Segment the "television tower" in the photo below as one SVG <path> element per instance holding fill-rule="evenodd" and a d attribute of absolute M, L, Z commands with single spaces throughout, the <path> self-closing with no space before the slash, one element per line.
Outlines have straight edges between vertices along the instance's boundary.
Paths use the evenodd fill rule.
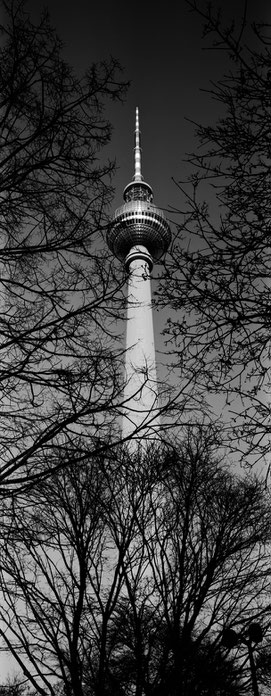
<path fill-rule="evenodd" d="M 151 186 L 145 182 L 141 170 L 141 142 L 139 126 L 139 115 L 137 107 L 136 112 L 134 157 L 135 174 L 132 181 L 125 188 L 123 193 L 124 204 L 116 210 L 107 235 L 107 243 L 113 253 L 124 265 L 128 275 L 126 343 L 123 407 L 122 436 L 127 437 L 151 438 L 157 437 L 159 430 L 159 410 L 151 295 L 151 273 L 154 263 L 160 259 L 168 248 L 171 238 L 170 228 L 162 210 L 153 205 L 153 194 Z"/>

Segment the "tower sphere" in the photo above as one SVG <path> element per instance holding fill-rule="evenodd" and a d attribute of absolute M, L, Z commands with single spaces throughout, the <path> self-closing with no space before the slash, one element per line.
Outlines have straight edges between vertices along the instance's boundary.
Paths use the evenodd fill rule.
<path fill-rule="evenodd" d="M 150 203 L 140 200 L 134 200 L 130 203 L 128 202 L 116 210 L 114 217 L 107 235 L 107 242 L 109 247 L 116 257 L 124 261 L 131 248 L 140 245 L 145 246 L 155 262 L 159 260 L 168 248 L 171 238 L 170 229 L 162 211 L 158 208 Z"/>
<path fill-rule="evenodd" d="M 140 136 L 138 114 L 138 110 L 136 110 L 135 150 L 135 174 L 132 182 L 125 187 L 123 195 L 125 203 L 116 210 L 114 216 L 107 233 L 107 243 L 114 255 L 123 262 L 132 248 L 139 246 L 145 247 L 154 261 L 158 261 L 163 255 L 169 246 L 171 239 L 171 234 L 169 225 L 162 211 L 152 203 L 153 195 L 151 186 L 144 181 L 141 172 L 141 157 Z"/>

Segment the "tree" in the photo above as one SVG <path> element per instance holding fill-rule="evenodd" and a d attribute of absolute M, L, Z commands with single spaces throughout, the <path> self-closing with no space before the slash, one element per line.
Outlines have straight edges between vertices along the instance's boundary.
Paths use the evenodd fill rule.
<path fill-rule="evenodd" d="M 238 439 L 241 452 L 261 457 L 269 452 L 270 414 L 269 394 L 270 390 L 270 204 L 271 70 L 270 27 L 265 24 L 249 24 L 245 11 L 240 27 L 233 22 L 230 26 L 224 25 L 219 11 L 195 0 L 188 0 L 189 6 L 204 22 L 204 38 L 211 41 L 210 47 L 228 58 L 228 72 L 208 90 L 213 102 L 216 121 L 210 125 L 195 125 L 199 146 L 195 152 L 187 156 L 191 174 L 187 182 L 176 182 L 182 198 L 181 215 L 177 237 L 166 265 L 166 282 L 162 282 L 158 302 L 172 307 L 172 316 L 168 323 L 167 332 L 172 342 L 172 350 L 183 381 L 188 376 L 194 385 L 201 385 L 204 393 L 224 395 L 226 402 L 225 418 L 235 446 Z"/>
<path fill-rule="evenodd" d="M 223 626 L 235 626 L 268 615 L 270 516 L 263 485 L 253 479 L 238 479 L 213 455 L 215 442 L 197 431 L 175 449 L 169 446 L 162 449 L 157 446 L 128 455 L 124 448 L 114 449 L 83 464 L 77 461 L 75 447 L 73 460 L 26 493 L 2 502 L 0 634 L 2 642 L 14 657 L 34 690 L 41 695 L 63 693 L 67 696 L 104 696 L 108 694 L 150 696 L 165 693 L 175 696 L 181 687 L 185 696 L 204 687 L 206 694 L 221 693 L 241 693 L 247 676 L 246 667 L 240 667 L 237 656 L 230 658 L 221 653 L 219 645 Z M 216 676 L 216 691 L 202 668 L 204 659 Z"/>
<path fill-rule="evenodd" d="M 260 684 L 268 690 L 270 690 L 271 682 L 271 663 L 270 646 L 265 646 L 265 648 L 259 650 L 256 659 L 256 669 L 257 679 Z"/>
<path fill-rule="evenodd" d="M 177 694 L 181 684 L 184 695 L 197 686 L 191 684 L 191 667 L 204 649 L 206 639 L 210 641 L 215 651 L 220 639 L 220 632 L 223 624 L 242 623 L 255 614 L 264 613 L 268 600 L 269 585 L 268 576 L 269 551 L 258 546 L 260 529 L 261 540 L 267 542 L 270 533 L 267 508 L 265 513 L 260 509 L 263 499 L 260 491 L 262 487 L 257 481 L 239 480 L 231 475 L 212 455 L 215 442 L 198 432 L 190 434 L 186 442 L 179 443 L 178 448 L 164 460 L 162 471 L 156 475 L 156 482 L 162 480 L 161 490 L 150 497 L 151 523 L 146 527 L 145 514 L 139 521 L 145 541 L 148 560 L 148 572 L 147 593 L 152 611 L 158 624 L 165 624 L 166 630 L 160 662 L 152 678 L 157 679 L 161 691 Z M 139 597 L 144 593 L 135 587 L 132 594 L 135 610 Z M 151 642 L 146 648 L 150 663 L 153 655 Z M 140 617 L 142 603 L 140 601 L 136 616 Z M 142 636 L 146 637 L 146 629 L 142 626 Z M 195 681 L 200 679 L 196 670 Z"/>
<path fill-rule="evenodd" d="M 141 611 L 141 627 L 145 650 L 139 663 L 136 654 L 136 635 L 138 631 L 135 625 L 134 617 L 128 606 L 124 605 L 117 621 L 115 636 L 119 651 L 111 660 L 111 679 L 112 693 L 128 694 L 137 693 L 151 694 L 153 696 L 163 696 L 166 692 L 169 696 L 177 694 L 205 694 L 209 696 L 236 695 L 240 696 L 246 692 L 242 680 L 242 673 L 236 661 L 223 654 L 220 648 L 205 640 L 200 643 L 192 640 L 187 648 L 181 671 L 177 676 L 172 653 L 168 653 L 168 634 L 166 626 L 159 617 L 158 621 L 153 611 Z"/>
<path fill-rule="evenodd" d="M 12 505 L 9 500 L 3 508 L 3 524 L 6 530 L 6 540 L 2 547 L 2 568 L 1 587 L 4 610 L 1 636 L 31 685 L 40 694 L 54 693 L 59 683 L 66 694 L 83 694 L 84 676 L 83 668 L 89 654 L 93 655 L 93 667 L 96 683 L 96 693 L 103 693 L 102 686 L 104 678 L 104 643 L 114 607 L 122 584 L 121 571 L 122 549 L 114 553 L 114 563 L 111 559 L 111 546 L 105 515 L 105 507 L 109 516 L 112 503 L 112 494 L 106 484 L 107 476 L 100 471 L 99 460 L 79 465 L 75 458 L 74 463 L 62 469 L 60 473 L 53 473 L 47 481 L 35 487 L 21 502 L 17 495 Z M 118 478 L 115 471 L 114 493 L 117 494 Z M 97 664 L 95 658 L 97 642 L 100 646 Z"/>
<path fill-rule="evenodd" d="M 15 676 L 15 677 L 11 679 L 10 678 L 5 682 L 7 683 L 0 684 L 0 690 L 1 696 L 24 696 L 27 692 L 29 693 L 25 681 L 26 680 L 20 681 L 17 676 Z"/>
<path fill-rule="evenodd" d="M 0 263 L 1 267 L 1 343 L 0 489 L 2 494 L 53 469 L 56 449 L 66 444 L 83 428 L 94 434 L 98 428 L 100 439 L 106 423 L 116 420 L 115 405 L 119 397 L 119 369 L 120 348 L 112 345 L 113 325 L 117 318 L 117 310 L 111 303 L 121 283 L 102 248 L 101 239 L 107 223 L 107 207 L 112 198 L 112 178 L 114 163 L 100 163 L 100 149 L 110 141 L 111 127 L 103 114 L 107 101 L 123 99 L 126 86 L 119 76 L 119 67 L 114 60 L 90 67 L 80 80 L 61 56 L 62 47 L 45 11 L 36 27 L 27 13 L 24 0 L 1 0 L 4 20 L 1 25 L 0 72 L 1 99 L 0 104 L 0 163 L 1 173 L 0 196 L 1 231 Z"/>

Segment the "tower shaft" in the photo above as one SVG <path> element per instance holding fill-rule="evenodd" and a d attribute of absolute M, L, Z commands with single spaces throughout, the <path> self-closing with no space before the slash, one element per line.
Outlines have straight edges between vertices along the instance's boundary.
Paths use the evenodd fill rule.
<path fill-rule="evenodd" d="M 126 339 L 124 402 L 124 408 L 122 430 L 123 437 L 127 438 L 133 434 L 150 439 L 157 437 L 160 423 L 158 412 L 158 396 L 153 319 L 151 297 L 151 281 L 149 265 L 147 261 L 136 256 L 140 248 L 148 256 L 147 249 L 137 247 L 131 250 L 131 260 L 128 267 L 127 310 Z"/>
<path fill-rule="evenodd" d="M 107 234 L 108 246 L 118 259 L 123 262 L 128 273 L 126 348 L 123 402 L 122 434 L 124 438 L 142 438 L 151 439 L 157 437 L 159 430 L 158 389 L 157 383 L 151 296 L 151 284 L 150 273 L 154 262 L 159 261 L 167 249 L 171 239 L 170 227 L 162 211 L 153 204 L 153 195 L 151 186 L 144 181 L 141 168 L 141 144 L 138 109 L 136 109 L 134 160 L 134 179 L 123 189 L 124 204 L 116 210 Z"/>

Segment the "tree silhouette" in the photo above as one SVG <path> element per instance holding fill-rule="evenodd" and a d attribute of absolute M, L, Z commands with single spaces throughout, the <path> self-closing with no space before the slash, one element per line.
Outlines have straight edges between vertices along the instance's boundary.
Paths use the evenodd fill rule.
<path fill-rule="evenodd" d="M 63 693 L 68 696 L 118 694 L 158 695 L 162 693 L 179 694 L 200 693 L 204 687 L 207 693 L 242 693 L 241 686 L 248 683 L 247 665 L 242 663 L 237 656 L 227 656 L 220 648 L 223 625 L 230 627 L 268 615 L 269 562 L 267 545 L 270 539 L 270 516 L 264 489 L 255 479 L 238 479 L 213 455 L 214 443 L 199 432 L 192 435 L 175 449 L 154 447 L 131 454 L 120 448 L 83 464 L 74 456 L 74 460 L 24 494 L 2 502 L 0 635 L 3 645 L 10 651 L 34 690 L 41 695 Z M 209 666 L 204 676 L 204 662 Z"/>
<path fill-rule="evenodd" d="M 191 174 L 187 182 L 177 182 L 182 200 L 179 231 L 166 267 L 166 281 L 160 288 L 159 302 L 176 310 L 169 321 L 167 331 L 172 341 L 172 352 L 176 357 L 176 367 L 184 380 L 188 375 L 194 385 L 202 384 L 204 393 L 224 395 L 227 405 L 225 417 L 230 425 L 234 448 L 238 439 L 242 453 L 260 457 L 269 452 L 270 415 L 268 399 L 270 388 L 270 280 L 270 133 L 270 89 L 271 83 L 270 28 L 265 24 L 250 24 L 245 14 L 242 22 L 228 26 L 212 6 L 192 0 L 188 0 L 189 7 L 201 18 L 204 28 L 203 35 L 210 48 L 228 56 L 228 72 L 207 90 L 214 102 L 215 122 L 210 125 L 195 124 L 199 148 L 187 156 Z"/>
<path fill-rule="evenodd" d="M 68 443 L 78 429 L 87 427 L 92 436 L 98 427 L 101 439 L 105 422 L 116 420 L 114 408 L 119 392 L 119 348 L 111 342 L 117 317 L 112 301 L 123 280 L 116 277 L 101 243 L 103 230 L 107 224 L 107 208 L 112 198 L 112 178 L 114 163 L 100 163 L 100 149 L 110 141 L 111 127 L 103 114 L 107 100 L 121 100 L 125 92 L 125 84 L 119 79 L 119 66 L 113 61 L 91 66 L 80 80 L 61 56 L 62 47 L 45 11 L 37 25 L 32 22 L 23 0 L 2 0 L 0 71 L 1 98 L 0 107 L 0 169 L 1 173 L 0 194 L 1 236 L 0 254 L 1 274 L 1 341 L 0 492 L 5 493 L 53 469 L 56 448 Z"/>

